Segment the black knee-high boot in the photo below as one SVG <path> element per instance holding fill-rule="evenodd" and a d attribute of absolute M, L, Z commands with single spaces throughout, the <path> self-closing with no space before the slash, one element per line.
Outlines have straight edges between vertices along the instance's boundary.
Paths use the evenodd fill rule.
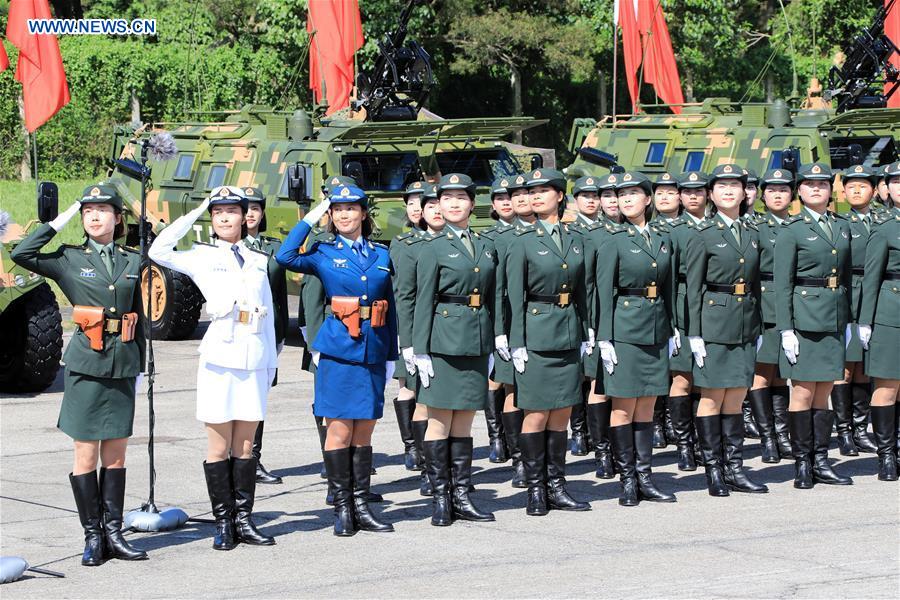
<path fill-rule="evenodd" d="M 512 487 L 517 488 L 527 488 L 524 466 L 522 462 L 522 456 L 520 444 L 520 438 L 524 416 L 524 411 L 518 410 L 502 413 L 501 417 L 503 421 L 504 431 L 509 452 L 513 465 L 513 470 Z"/>
<path fill-rule="evenodd" d="M 762 463 L 777 463 L 781 460 L 777 440 L 770 387 L 751 390 L 748 393 L 748 398 L 759 427 L 759 431 L 762 450 Z"/>
<path fill-rule="evenodd" d="M 590 504 L 574 500 L 567 490 L 565 477 L 566 445 L 567 435 L 565 431 L 558 431 L 546 430 L 546 448 L 547 498 L 548 508 L 557 510 L 576 511 L 583 511 L 590 510 Z"/>
<path fill-rule="evenodd" d="M 752 493 L 767 493 L 768 489 L 765 485 L 759 484 L 750 479 L 743 469 L 743 462 L 742 453 L 744 442 L 743 420 L 742 415 L 734 414 L 721 414 L 721 428 L 723 441 L 724 461 L 724 479 L 729 489 L 739 492 Z"/>
<path fill-rule="evenodd" d="M 665 396 L 657 396 L 654 406 L 652 426 L 652 447 L 659 449 L 665 448 L 667 444 L 665 433 Z"/>
<path fill-rule="evenodd" d="M 590 386 L 589 382 L 583 382 L 582 387 L 582 400 L 573 406 L 570 416 L 570 426 L 572 433 L 570 448 L 571 453 L 575 456 L 584 456 L 588 454 L 586 434 L 587 430 L 586 417 L 586 400 L 585 389 L 589 394 Z"/>
<path fill-rule="evenodd" d="M 355 447 L 351 446 L 351 465 L 353 484 L 353 507 L 355 523 L 359 530 L 373 532 L 391 532 L 395 530 L 391 524 L 380 521 L 372 514 L 368 505 L 367 497 L 370 490 L 373 450 L 371 446 L 363 446 Z"/>
<path fill-rule="evenodd" d="M 327 450 L 323 452 L 330 487 L 333 491 L 334 520 L 333 531 L 334 535 L 340 537 L 348 537 L 357 534 L 352 501 L 352 482 L 351 449 L 347 447 L 334 450 Z"/>
<path fill-rule="evenodd" d="M 100 493 L 96 470 L 91 472 L 78 475 L 69 474 L 69 478 L 76 504 L 80 521 L 84 531 L 85 544 L 81 563 L 85 566 L 98 566 L 104 563 L 103 550 L 103 536 L 100 507 Z"/>
<path fill-rule="evenodd" d="M 871 391 L 872 383 L 859 383 L 853 382 L 852 387 L 853 417 L 854 426 L 853 439 L 859 451 L 870 453 L 877 453 L 877 447 L 868 433 L 868 428 L 870 411 Z"/>
<path fill-rule="evenodd" d="M 668 411 L 671 416 L 672 423 L 675 436 L 674 440 L 678 450 L 678 470 L 688 472 L 695 471 L 697 467 L 694 452 L 692 406 L 690 396 L 667 396 Z"/>
<path fill-rule="evenodd" d="M 425 451 L 426 471 L 430 480 L 433 493 L 432 498 L 432 513 L 431 524 L 435 526 L 448 526 L 452 524 L 452 513 L 450 493 L 450 468 L 449 441 L 445 439 L 426 441 L 422 444 Z"/>
<path fill-rule="evenodd" d="M 521 450 L 527 488 L 527 497 L 526 514 L 532 516 L 543 516 L 548 514 L 548 508 L 546 478 L 546 431 L 523 433 L 519 435 L 519 446 Z"/>
<path fill-rule="evenodd" d="M 760 433 L 752 411 L 752 407 L 748 396 L 745 397 L 742 403 L 742 416 L 744 436 L 747 437 L 756 439 L 760 437 Z"/>
<path fill-rule="evenodd" d="M 790 435 L 792 447 L 792 453 L 795 460 L 795 477 L 793 485 L 798 489 L 811 489 L 814 485 L 812 470 L 813 442 L 813 422 L 811 409 L 802 411 L 791 411 L 787 412 L 790 428 Z"/>
<path fill-rule="evenodd" d="M 638 485 L 638 491 L 641 499 L 654 502 L 676 502 L 676 495 L 664 493 L 657 488 L 651 477 L 652 473 L 651 465 L 652 461 L 652 441 L 654 429 L 654 425 L 646 422 L 635 422 L 632 424 L 634 439 L 635 467 Z"/>
<path fill-rule="evenodd" d="M 896 404 L 885 406 L 871 406 L 871 415 L 875 440 L 877 445 L 879 465 L 878 479 L 884 481 L 898 481 L 896 446 L 895 412 L 897 408 Z"/>
<path fill-rule="evenodd" d="M 449 450 L 451 474 L 451 510 L 452 518 L 465 520 L 482 522 L 495 520 L 493 513 L 481 511 L 474 505 L 469 496 L 472 476 L 473 441 L 471 437 L 460 438 L 449 437 Z"/>
<path fill-rule="evenodd" d="M 420 495 L 426 497 L 430 497 L 432 493 L 431 485 L 425 468 L 424 451 L 424 438 L 427 430 L 428 422 L 427 420 L 412 421 L 412 426 L 415 442 L 420 456 L 422 460 L 421 465 L 421 471 L 419 491 Z"/>
<path fill-rule="evenodd" d="M 703 463 L 705 468 L 709 496 L 725 497 L 730 495 L 724 479 L 722 432 L 720 415 L 710 415 L 708 416 L 695 416 L 694 421 L 698 436 L 700 449 L 703 456 Z"/>
<path fill-rule="evenodd" d="M 261 461 L 262 442 L 264 430 L 264 421 L 260 421 L 256 430 L 252 447 L 252 455 L 256 460 L 256 477 L 257 483 L 266 484 L 282 484 L 282 478 L 271 473 L 264 467 Z"/>
<path fill-rule="evenodd" d="M 101 468 L 99 484 L 102 500 L 102 519 L 108 557 L 126 560 L 145 560 L 149 557 L 146 552 L 133 548 L 122 535 L 123 516 L 126 475 L 126 468 L 111 469 Z"/>
<path fill-rule="evenodd" d="M 780 386 L 770 386 L 776 435 L 776 439 L 780 455 L 784 457 L 789 457 L 793 455 L 788 414 L 790 392 L 788 386 L 782 385 Z"/>
<path fill-rule="evenodd" d="M 639 502 L 638 484 L 636 474 L 636 460 L 634 444 L 634 434 L 632 424 L 623 425 L 610 427 L 609 432 L 613 457 L 620 480 L 621 489 L 618 503 L 623 506 L 637 506 Z"/>
<path fill-rule="evenodd" d="M 602 479 L 612 479 L 614 475 L 609 436 L 609 427 L 612 402 L 607 402 L 587 404 L 587 420 L 595 456 L 596 468 L 595 477 Z"/>
<path fill-rule="evenodd" d="M 828 452 L 834 416 L 833 411 L 827 410 L 813 409 L 813 433 L 814 441 L 813 476 L 815 482 L 836 485 L 849 485 L 853 483 L 850 477 L 842 476 L 835 472 L 828 461 Z"/>
<path fill-rule="evenodd" d="M 420 461 L 416 451 L 415 442 L 412 426 L 412 419 L 416 404 L 416 399 L 405 400 L 401 400 L 394 398 L 393 402 L 399 430 L 404 448 L 404 463 L 406 470 L 413 471 L 418 470 L 418 464 Z"/>
<path fill-rule="evenodd" d="M 835 423 L 840 454 L 844 456 L 855 456 L 859 455 L 853 436 L 853 412 L 852 389 L 851 384 L 835 384 L 832 389 L 831 400 L 835 416 Z"/>
<path fill-rule="evenodd" d="M 505 439 L 501 415 L 505 401 L 505 388 L 502 386 L 496 390 L 488 390 L 485 405 L 485 419 L 489 437 L 489 462 L 494 463 L 504 463 L 509 459 Z"/>
<path fill-rule="evenodd" d="M 237 541 L 252 545 L 275 545 L 274 537 L 263 535 L 256 527 L 251 518 L 255 500 L 256 472 L 256 459 L 252 457 L 248 459 L 232 458 L 232 482 L 235 501 L 235 512 L 234 519 L 235 537 Z"/>
<path fill-rule="evenodd" d="M 227 459 L 210 463 L 206 462 L 203 463 L 209 498 L 216 526 L 213 544 L 214 549 L 223 551 L 232 550 L 237 544 L 234 529 L 234 517 L 235 505 L 231 475 L 231 461 Z"/>

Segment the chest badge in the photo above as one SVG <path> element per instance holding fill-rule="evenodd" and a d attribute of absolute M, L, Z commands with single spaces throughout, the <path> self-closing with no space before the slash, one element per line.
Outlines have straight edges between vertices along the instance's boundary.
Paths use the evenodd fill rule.
<path fill-rule="evenodd" d="M 485 252 L 485 256 L 489 258 L 492 258 L 491 252 L 486 250 Z"/>
<path fill-rule="evenodd" d="M 95 278 L 96 276 L 95 270 L 92 268 L 81 268 L 80 276 L 86 278 Z"/>
<path fill-rule="evenodd" d="M 342 259 L 334 258 L 333 261 L 333 266 L 336 268 L 347 268 L 347 259 Z"/>
<path fill-rule="evenodd" d="M 448 258 L 456 258 L 460 256 L 460 253 L 455 253 L 451 254 L 448 254 Z"/>
<path fill-rule="evenodd" d="M 540 256 L 544 256 L 548 254 L 550 252 L 545 250 L 546 251 L 537 251 L 537 254 Z"/>
<path fill-rule="evenodd" d="M 848 235 L 846 231 L 842 231 L 841 233 L 843 238 L 846 239 L 848 239 Z"/>
<path fill-rule="evenodd" d="M 573 246 L 573 252 L 577 254 L 580 254 L 580 248 L 577 246 Z"/>
<path fill-rule="evenodd" d="M 855 239 L 859 239 L 857 238 L 861 237 L 861 234 L 852 234 L 852 238 Z"/>
<path fill-rule="evenodd" d="M 755 240 L 751 240 L 751 244 L 754 249 L 757 249 L 758 247 L 758 245 L 756 241 Z"/>
<path fill-rule="evenodd" d="M 813 236 L 811 237 L 806 237 L 807 241 L 815 241 L 819 239 L 819 237 L 817 236 Z"/>
<path fill-rule="evenodd" d="M 665 253 L 669 253 L 668 252 L 667 248 L 665 244 L 662 244 L 660 248 L 661 252 Z"/>
<path fill-rule="evenodd" d="M 727 243 L 722 243 L 720 244 L 716 244 L 716 247 L 719 248 L 723 248 L 727 247 Z"/>
<path fill-rule="evenodd" d="M 630 252 L 636 254 L 640 254 L 642 251 L 639 249 L 630 249 Z"/>

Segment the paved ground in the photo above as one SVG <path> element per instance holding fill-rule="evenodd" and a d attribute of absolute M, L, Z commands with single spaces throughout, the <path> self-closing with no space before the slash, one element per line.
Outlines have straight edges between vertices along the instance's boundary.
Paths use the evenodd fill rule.
<path fill-rule="evenodd" d="M 239 547 L 228 554 L 211 550 L 212 525 L 191 523 L 176 532 L 130 535 L 133 544 L 150 552 L 151 560 L 139 563 L 110 562 L 99 568 L 80 567 L 81 532 L 67 479 L 71 466 L 70 440 L 55 428 L 62 387 L 61 378 L 47 393 L 34 397 L 5 396 L 0 399 L 0 554 L 24 556 L 30 563 L 65 572 L 65 580 L 35 574 L 0 589 L 3 598 L 276 597 L 711 597 L 896 598 L 898 594 L 898 485 L 876 481 L 874 455 L 839 462 L 842 471 L 854 476 L 855 486 L 793 490 L 792 464 L 762 465 L 757 443 L 749 444 L 749 468 L 772 489 L 768 495 L 711 499 L 706 493 L 703 473 L 677 473 L 673 448 L 655 454 L 655 473 L 661 487 L 678 493 L 677 504 L 620 508 L 616 503 L 618 482 L 594 480 L 591 459 L 571 459 L 570 486 L 575 496 L 592 501 L 593 512 L 530 517 L 524 514 L 524 493 L 507 485 L 511 468 L 486 461 L 484 420 L 476 419 L 476 502 L 497 513 L 496 524 L 458 524 L 445 529 L 429 526 L 430 501 L 417 496 L 417 475 L 403 470 L 394 415 L 390 407 L 376 430 L 376 489 L 389 500 L 378 511 L 398 529 L 394 534 L 361 534 L 345 540 L 331 536 L 331 510 L 324 505 L 325 482 L 319 478 L 320 454 L 310 404 L 312 378 L 298 369 L 301 351 L 295 344 L 282 353 L 279 381 L 270 398 L 264 453 L 265 465 L 285 478 L 284 485 L 259 487 L 256 521 L 266 533 L 277 536 L 276 547 Z M 193 416 L 197 339 L 157 344 L 157 500 L 161 506 L 180 506 L 192 516 L 208 516 L 209 507 L 202 471 L 206 437 Z M 147 407 L 141 395 L 129 457 L 128 507 L 146 500 L 148 485 L 146 443 Z"/>

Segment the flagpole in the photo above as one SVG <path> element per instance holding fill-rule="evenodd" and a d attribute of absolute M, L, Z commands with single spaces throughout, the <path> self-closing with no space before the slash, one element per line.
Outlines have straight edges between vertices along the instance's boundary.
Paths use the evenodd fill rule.
<path fill-rule="evenodd" d="M 33 162 L 33 171 L 32 175 L 35 182 L 36 188 L 36 199 L 40 198 L 40 185 L 38 175 L 38 153 L 36 139 L 36 130 L 31 133 L 32 144 Z"/>
<path fill-rule="evenodd" d="M 614 129 L 616 126 L 617 77 L 618 31 L 618 23 L 616 19 L 614 26 L 613 61 L 613 83 L 612 106 L 612 125 Z"/>

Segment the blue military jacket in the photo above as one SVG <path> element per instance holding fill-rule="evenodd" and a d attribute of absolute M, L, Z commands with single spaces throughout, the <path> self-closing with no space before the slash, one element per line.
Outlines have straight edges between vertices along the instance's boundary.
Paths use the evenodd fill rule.
<path fill-rule="evenodd" d="M 367 306 L 376 300 L 387 300 L 389 304 L 387 323 L 384 327 L 372 328 L 369 320 L 362 320 L 360 338 L 354 338 L 349 335 L 346 326 L 330 313 L 311 342 L 311 348 L 328 356 L 360 364 L 373 364 L 398 359 L 397 334 L 397 316 L 391 278 L 393 270 L 387 247 L 366 241 L 368 258 L 358 259 L 350 247 L 339 238 L 317 241 L 302 254 L 299 249 L 310 233 L 310 225 L 302 221 L 293 228 L 276 257 L 277 262 L 288 270 L 314 275 L 321 280 L 327 299 L 337 296 L 359 296 L 361 306 Z"/>

